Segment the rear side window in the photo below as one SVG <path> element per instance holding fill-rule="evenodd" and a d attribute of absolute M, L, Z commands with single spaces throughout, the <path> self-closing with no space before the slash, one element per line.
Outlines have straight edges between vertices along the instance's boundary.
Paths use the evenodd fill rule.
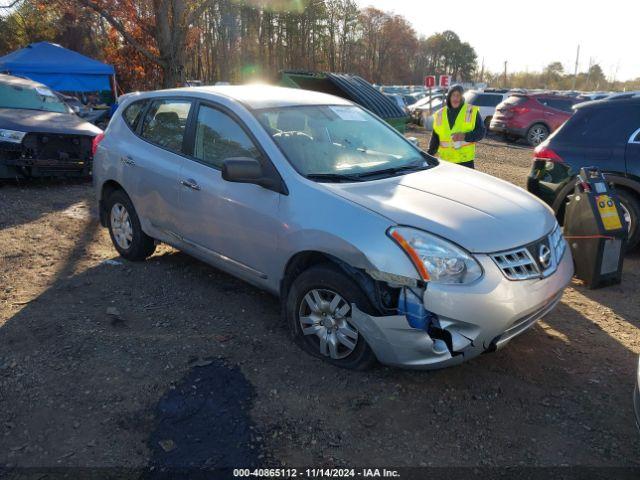
<path fill-rule="evenodd" d="M 181 153 L 188 115 L 192 105 L 190 101 L 184 100 L 165 99 L 153 101 L 144 119 L 142 127 L 141 136 L 152 143 L 176 153 Z"/>
<path fill-rule="evenodd" d="M 579 109 L 561 128 L 556 136 L 559 141 L 583 145 L 602 146 L 626 143 L 630 136 L 638 126 L 634 121 L 634 114 L 638 116 L 638 111 L 628 107 L 624 108 L 591 108 Z"/>
<path fill-rule="evenodd" d="M 123 113 L 123 118 L 125 122 L 132 130 L 135 130 L 139 119 L 143 111 L 147 101 L 137 101 L 128 106 Z"/>
<path fill-rule="evenodd" d="M 539 102 L 548 107 L 559 110 L 567 112 L 571 112 L 574 102 L 570 100 L 561 99 L 545 98 L 539 98 Z"/>
<path fill-rule="evenodd" d="M 233 157 L 246 157 L 259 159 L 259 154 L 257 148 L 239 124 L 225 113 L 211 107 L 201 106 L 198 113 L 194 150 L 194 157 L 215 168 L 221 169 L 224 160 Z"/>
<path fill-rule="evenodd" d="M 504 103 L 513 106 L 521 105 L 527 101 L 527 97 L 523 96 L 511 96 L 504 100 Z"/>

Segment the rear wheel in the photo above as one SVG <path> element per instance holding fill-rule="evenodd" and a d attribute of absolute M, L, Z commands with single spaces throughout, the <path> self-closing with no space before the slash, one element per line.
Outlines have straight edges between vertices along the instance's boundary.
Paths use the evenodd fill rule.
<path fill-rule="evenodd" d="M 534 124 L 528 129 L 526 137 L 528 143 L 532 146 L 537 146 L 545 140 L 549 135 L 549 129 L 545 125 L 541 124 Z"/>
<path fill-rule="evenodd" d="M 639 226 L 640 212 L 640 203 L 635 195 L 624 190 L 618 190 L 617 193 L 623 212 L 626 221 L 628 226 L 628 231 L 627 250 L 630 250 L 636 247 L 640 242 L 640 230 Z"/>
<path fill-rule="evenodd" d="M 107 215 L 107 224 L 112 241 L 116 249 L 121 256 L 129 260 L 136 261 L 144 260 L 154 252 L 155 248 L 155 244 L 154 239 L 145 234 L 142 230 L 138 216 L 129 197 L 121 190 L 116 190 L 110 194 L 105 203 Z"/>
<path fill-rule="evenodd" d="M 339 367 L 357 370 L 363 370 L 372 366 L 376 361 L 375 355 L 352 320 L 352 304 L 357 305 L 358 309 L 368 313 L 373 311 L 369 300 L 356 283 L 339 268 L 331 264 L 325 264 L 312 267 L 301 274 L 294 280 L 287 296 L 285 305 L 288 322 L 295 340 L 306 352 Z"/>

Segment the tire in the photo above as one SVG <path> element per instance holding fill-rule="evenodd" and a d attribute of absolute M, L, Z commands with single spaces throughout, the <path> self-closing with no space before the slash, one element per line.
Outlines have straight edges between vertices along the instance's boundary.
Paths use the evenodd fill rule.
<path fill-rule="evenodd" d="M 490 131 L 490 125 L 492 118 L 492 116 L 489 116 L 484 119 L 484 124 L 487 135 Z"/>
<path fill-rule="evenodd" d="M 331 264 L 323 264 L 314 266 L 303 272 L 294 280 L 288 292 L 284 306 L 288 325 L 296 343 L 306 352 L 338 367 L 355 370 L 365 370 L 373 366 L 377 361 L 373 352 L 363 337 L 349 320 L 351 313 L 350 307 L 353 302 L 362 312 L 373 313 L 372 305 L 360 288 L 347 274 L 338 267 Z M 330 294 L 338 294 L 341 299 L 332 311 L 329 302 L 334 299 Z M 333 339 L 325 342 L 324 353 L 320 337 Z M 303 330 L 303 320 L 306 326 L 307 334 Z M 337 313 L 335 322 L 332 312 Z M 320 295 L 319 302 L 314 292 Z M 319 308 L 312 310 L 312 304 Z"/>
<path fill-rule="evenodd" d="M 640 226 L 639 222 L 640 218 L 640 203 L 637 197 L 633 194 L 627 191 L 618 188 L 617 194 L 626 218 L 627 216 L 627 221 L 630 221 L 630 225 L 627 243 L 627 252 L 637 247 L 640 242 Z"/>
<path fill-rule="evenodd" d="M 549 135 L 549 129 L 544 125 L 539 123 L 533 125 L 527 130 L 526 139 L 529 145 L 536 147 L 545 140 Z"/>
<path fill-rule="evenodd" d="M 107 225 L 112 242 L 117 251 L 123 258 L 133 261 L 143 261 L 155 251 L 155 241 L 142 231 L 137 213 L 128 195 L 123 190 L 114 190 L 105 201 Z"/>

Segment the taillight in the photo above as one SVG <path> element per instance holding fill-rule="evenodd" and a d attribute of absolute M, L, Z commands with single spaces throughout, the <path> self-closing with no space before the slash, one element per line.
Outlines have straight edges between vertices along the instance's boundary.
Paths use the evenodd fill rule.
<path fill-rule="evenodd" d="M 100 133 L 93 138 L 91 152 L 92 152 L 92 156 L 95 156 L 99 143 L 104 139 L 104 133 Z"/>
<path fill-rule="evenodd" d="M 516 106 L 511 109 L 512 112 L 516 114 L 523 114 L 528 112 L 531 110 L 527 107 L 520 107 Z"/>
<path fill-rule="evenodd" d="M 548 162 L 557 163 L 563 163 L 563 159 L 553 150 L 544 143 L 535 148 L 534 153 L 534 160 L 543 160 Z"/>

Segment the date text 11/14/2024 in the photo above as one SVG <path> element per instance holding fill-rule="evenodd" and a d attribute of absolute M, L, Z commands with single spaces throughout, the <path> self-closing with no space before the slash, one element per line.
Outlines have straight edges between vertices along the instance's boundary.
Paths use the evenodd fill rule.
<path fill-rule="evenodd" d="M 287 468 L 269 468 L 259 469 L 233 469 L 233 476 L 237 478 L 249 477 L 252 478 L 307 478 L 311 479 L 330 478 L 399 478 L 400 474 L 397 470 L 373 468 L 352 469 L 348 468 L 309 468 L 305 469 Z"/>

